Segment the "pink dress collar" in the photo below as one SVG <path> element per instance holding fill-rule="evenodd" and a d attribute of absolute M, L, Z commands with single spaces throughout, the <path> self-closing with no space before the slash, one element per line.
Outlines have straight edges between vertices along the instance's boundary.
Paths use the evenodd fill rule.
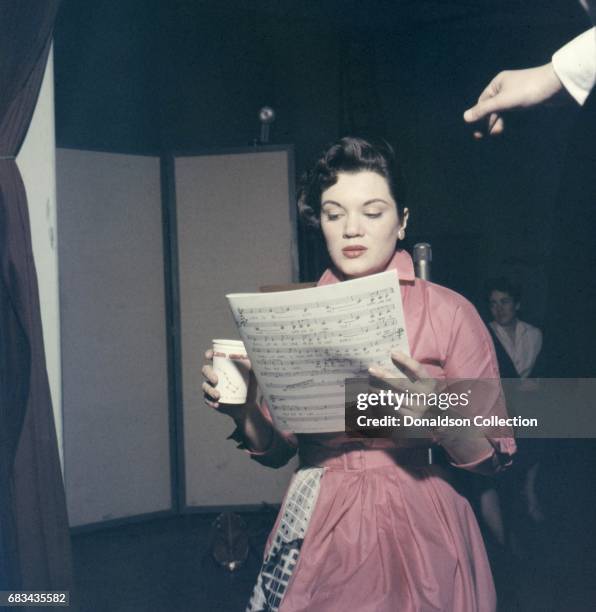
<path fill-rule="evenodd" d="M 401 249 L 396 251 L 386 267 L 384 271 L 396 269 L 401 283 L 408 282 L 414 282 L 415 278 L 413 262 L 411 257 L 407 251 Z M 319 286 L 334 284 L 345 280 L 342 274 L 334 268 L 329 268 L 322 275 L 317 284 Z"/>

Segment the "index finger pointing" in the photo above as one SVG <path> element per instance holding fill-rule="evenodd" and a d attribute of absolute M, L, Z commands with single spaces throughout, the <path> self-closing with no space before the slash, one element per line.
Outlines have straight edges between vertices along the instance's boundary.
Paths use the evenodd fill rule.
<path fill-rule="evenodd" d="M 493 113 L 501 110 L 501 106 L 500 101 L 496 98 L 490 98 L 483 101 L 479 101 L 476 105 L 465 111 L 463 118 L 468 123 L 474 123 Z"/>
<path fill-rule="evenodd" d="M 478 121 L 497 111 L 502 110 L 501 106 L 502 106 L 499 95 L 499 89 L 493 80 L 483 91 L 479 97 L 477 103 L 472 107 L 465 111 L 463 116 L 465 121 L 468 123 L 473 123 Z"/>

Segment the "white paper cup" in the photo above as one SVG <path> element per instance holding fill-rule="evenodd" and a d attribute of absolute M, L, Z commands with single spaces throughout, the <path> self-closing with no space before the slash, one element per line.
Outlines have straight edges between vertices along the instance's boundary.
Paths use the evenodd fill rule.
<path fill-rule="evenodd" d="M 247 397 L 249 370 L 246 356 L 246 352 L 243 341 L 223 339 L 213 339 L 213 367 L 218 377 L 218 383 L 216 387 L 220 394 L 219 402 L 227 404 L 245 404 Z M 232 359 L 229 355 L 241 355 L 245 359 Z"/>

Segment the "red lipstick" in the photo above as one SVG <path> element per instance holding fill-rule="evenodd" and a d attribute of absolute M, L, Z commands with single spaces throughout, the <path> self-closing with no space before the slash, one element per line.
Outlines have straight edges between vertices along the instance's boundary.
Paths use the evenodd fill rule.
<path fill-rule="evenodd" d="M 343 248 L 342 251 L 345 257 L 352 258 L 356 258 L 362 255 L 366 252 L 367 248 L 362 245 L 350 245 Z"/>

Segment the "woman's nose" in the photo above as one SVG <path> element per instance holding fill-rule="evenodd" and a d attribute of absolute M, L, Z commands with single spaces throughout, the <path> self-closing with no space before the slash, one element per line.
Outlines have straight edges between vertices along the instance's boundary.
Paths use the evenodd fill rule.
<path fill-rule="evenodd" d="M 344 237 L 348 238 L 362 235 L 362 228 L 359 219 L 357 215 L 346 215 L 345 220 L 344 233 Z"/>

